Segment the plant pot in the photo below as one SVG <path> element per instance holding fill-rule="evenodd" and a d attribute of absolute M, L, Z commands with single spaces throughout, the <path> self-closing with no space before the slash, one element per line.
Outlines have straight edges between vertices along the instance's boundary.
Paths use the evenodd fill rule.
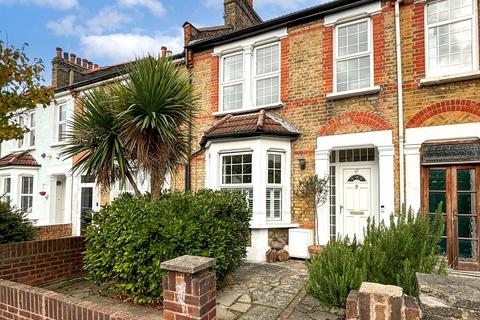
<path fill-rule="evenodd" d="M 318 245 L 312 245 L 308 247 L 308 251 L 311 258 L 313 258 L 318 255 L 321 254 L 324 248 L 324 246 Z"/>

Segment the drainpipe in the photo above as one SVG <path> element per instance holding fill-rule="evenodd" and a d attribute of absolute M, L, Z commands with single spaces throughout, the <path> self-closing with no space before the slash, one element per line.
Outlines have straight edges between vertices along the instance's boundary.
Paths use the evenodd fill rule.
<path fill-rule="evenodd" d="M 188 129 L 188 161 L 186 165 L 185 166 L 185 192 L 190 192 L 191 190 L 191 171 L 192 149 L 193 135 L 192 130 L 193 130 L 192 126 L 192 122 L 190 121 Z M 186 66 L 189 73 L 189 82 L 191 86 L 192 84 L 192 80 L 191 69 L 188 65 L 188 50 L 186 47 L 184 50 L 185 60 Z M 191 117 L 191 112 L 190 115 Z"/>
<path fill-rule="evenodd" d="M 399 138 L 399 166 L 400 200 L 400 207 L 405 203 L 405 189 L 404 182 L 405 184 L 404 161 L 404 124 L 403 101 L 403 88 L 402 65 L 402 58 L 400 26 L 400 4 L 404 0 L 397 0 L 395 3 L 395 21 L 396 43 L 397 76 L 397 85 L 398 107 L 398 116 Z"/>

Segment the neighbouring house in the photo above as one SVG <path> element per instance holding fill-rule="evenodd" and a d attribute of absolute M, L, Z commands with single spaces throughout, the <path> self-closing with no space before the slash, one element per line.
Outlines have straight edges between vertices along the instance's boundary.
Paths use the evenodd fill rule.
<path fill-rule="evenodd" d="M 480 271 L 480 223 L 477 216 L 480 209 L 480 135 L 479 4 L 479 0 L 337 0 L 265 21 L 256 14 L 252 0 L 224 0 L 224 25 L 198 28 L 187 21 L 184 25 L 185 53 L 174 57 L 189 70 L 198 96 L 198 111 L 194 120 L 191 161 L 172 175 L 170 186 L 178 190 L 195 191 L 204 188 L 238 190 L 245 193 L 252 211 L 251 242 L 248 251 L 248 260 L 263 261 L 272 236 L 286 238 L 291 256 L 304 257 L 316 231 L 321 246 L 340 236 L 361 239 L 368 218 L 386 220 L 404 204 L 432 214 L 441 202 L 446 221 L 446 230 L 441 246 L 451 268 Z M 57 159 L 56 144 L 62 96 L 69 115 L 81 106 L 81 92 L 115 80 L 123 69 L 122 65 L 100 68 L 71 55 L 62 56 L 60 48 L 54 61 L 53 81 L 58 99 L 55 106 L 42 110 L 33 119 L 36 141 L 40 140 L 41 129 L 45 131 L 45 146 L 30 150 L 28 135 L 19 149 L 18 142 L 3 143 L 0 164 L 3 193 L 8 193 L 15 205 L 33 208 L 31 217 L 43 223 L 72 221 L 78 234 L 82 211 L 93 209 L 113 198 L 119 191 L 102 194 L 90 177 L 69 177 L 67 164 Z M 329 195 L 326 203 L 314 211 L 295 195 L 294 189 L 300 179 L 314 173 L 329 179 Z M 61 194 L 63 180 L 66 187 L 63 207 L 52 198 L 53 192 Z M 22 120 L 28 126 L 31 121 L 28 117 Z M 315 231 L 315 213 L 319 222 Z M 49 197 L 38 195 L 43 190 Z"/>
<path fill-rule="evenodd" d="M 96 183 L 95 178 L 78 172 L 72 172 L 72 164 L 79 159 L 66 159 L 60 155 L 66 143 L 68 131 L 68 124 L 75 112 L 82 109 L 81 97 L 83 93 L 96 87 L 115 82 L 124 74 L 126 63 L 107 67 L 101 67 L 72 53 L 63 52 L 62 48 L 56 48 L 56 55 L 52 61 L 52 85 L 55 89 L 54 101 L 46 109 L 40 106 L 16 120 L 30 131 L 20 140 L 13 140 L 2 142 L 0 152 L 0 194 L 15 207 L 26 211 L 28 217 L 37 226 L 71 224 L 73 235 L 79 235 L 85 223 L 89 221 L 89 211 L 99 211 L 101 205 L 109 202 L 122 193 L 133 191 L 129 182 L 122 187 L 117 184 L 107 192 L 102 190 Z M 150 189 L 149 177 L 139 171 L 136 176 L 140 191 L 146 192 Z M 182 65 L 183 54 L 174 56 L 163 46 L 161 53 L 164 57 L 171 56 L 177 64 Z"/>
<path fill-rule="evenodd" d="M 314 214 L 293 192 L 301 177 L 314 174 L 330 178 L 330 192 L 327 203 L 317 208 L 319 245 L 339 236 L 361 238 L 368 219 L 386 220 L 404 204 L 432 213 L 442 201 L 447 224 L 445 236 L 441 244 L 452 268 L 479 270 L 479 224 L 477 216 L 480 208 L 480 99 L 478 95 L 480 84 L 477 0 L 400 1 L 336 0 L 263 22 L 255 12 L 253 0 L 225 0 L 225 25 L 199 29 L 187 21 L 184 26 L 187 67 L 191 70 L 193 84 L 199 94 L 193 145 L 196 150 L 185 176 L 176 179 L 177 187 L 182 188 L 185 180 L 187 188 L 239 189 L 247 195 L 253 214 L 248 259 L 264 261 L 271 237 L 278 234 L 288 239 L 291 255 L 305 255 L 314 228 Z"/>

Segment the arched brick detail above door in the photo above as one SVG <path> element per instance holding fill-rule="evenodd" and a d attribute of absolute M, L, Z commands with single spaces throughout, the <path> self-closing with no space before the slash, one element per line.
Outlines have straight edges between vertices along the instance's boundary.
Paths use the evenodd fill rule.
<path fill-rule="evenodd" d="M 365 126 L 375 131 L 386 130 L 390 129 L 391 127 L 387 121 L 381 117 L 373 113 L 369 112 L 349 112 L 333 118 L 320 127 L 319 134 L 322 136 L 331 135 L 335 133 L 343 127 L 353 125 L 351 124 Z"/>
<path fill-rule="evenodd" d="M 443 113 L 452 112 L 463 112 L 473 114 L 480 117 L 480 103 L 470 100 L 449 100 L 436 103 L 423 109 L 408 120 L 406 124 L 406 128 L 411 128 L 420 127 L 429 119 L 435 116 Z"/>

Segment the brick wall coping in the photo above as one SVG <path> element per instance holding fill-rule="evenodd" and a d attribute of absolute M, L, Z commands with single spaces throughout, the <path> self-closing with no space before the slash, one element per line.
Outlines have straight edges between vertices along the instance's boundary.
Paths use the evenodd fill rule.
<path fill-rule="evenodd" d="M 359 292 L 362 293 L 372 294 L 393 297 L 402 297 L 403 295 L 403 291 L 401 287 L 390 285 L 384 285 L 377 283 L 363 282 L 360 287 Z"/>
<path fill-rule="evenodd" d="M 172 271 L 190 274 L 194 274 L 198 272 L 209 268 L 215 264 L 215 259 L 213 258 L 201 257 L 197 256 L 185 255 L 168 261 L 162 262 L 160 266 L 163 270 Z"/>

